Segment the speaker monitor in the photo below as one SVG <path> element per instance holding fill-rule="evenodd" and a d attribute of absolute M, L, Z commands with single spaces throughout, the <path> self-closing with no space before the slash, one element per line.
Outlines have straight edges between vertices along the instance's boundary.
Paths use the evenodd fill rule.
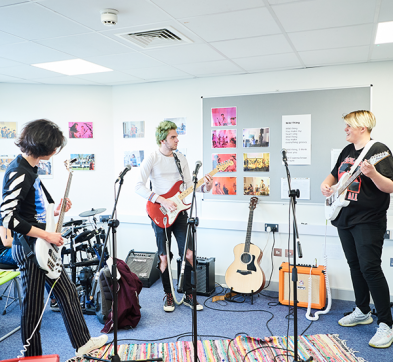
<path fill-rule="evenodd" d="M 197 295 L 210 296 L 215 290 L 215 258 L 211 258 L 197 257 L 197 278 L 196 289 Z M 177 273 L 178 281 L 180 275 L 182 259 L 178 257 L 177 262 Z M 191 282 L 194 284 L 194 279 L 192 278 Z M 178 292 L 182 292 L 179 288 Z"/>
<path fill-rule="evenodd" d="M 129 267 L 132 272 L 136 274 L 141 281 L 144 287 L 148 288 L 154 284 L 157 279 L 159 279 L 159 270 L 157 269 L 158 259 L 158 253 L 150 252 L 136 252 L 133 250 L 131 250 L 128 255 L 126 259 L 126 263 Z"/>
<path fill-rule="evenodd" d="M 297 287 L 297 298 L 299 307 L 308 307 L 309 284 L 310 270 L 311 268 L 311 276 L 312 280 L 311 285 L 311 290 L 312 294 L 311 301 L 311 308 L 316 309 L 321 309 L 325 307 L 326 301 L 326 287 L 324 266 L 297 265 L 297 272 L 298 276 Z M 292 273 L 293 264 L 290 265 L 291 273 L 289 270 L 289 266 L 287 262 L 281 264 L 279 271 L 279 303 L 287 305 L 294 305 Z"/>

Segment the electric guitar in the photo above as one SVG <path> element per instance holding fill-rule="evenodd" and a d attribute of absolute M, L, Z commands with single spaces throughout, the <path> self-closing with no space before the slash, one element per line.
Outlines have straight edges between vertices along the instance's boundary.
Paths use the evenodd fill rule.
<path fill-rule="evenodd" d="M 180 188 L 183 182 L 178 180 L 166 194 L 160 195 L 166 199 L 169 199 L 176 203 L 177 209 L 173 211 L 169 212 L 163 206 L 158 203 L 147 202 L 146 209 L 148 214 L 155 224 L 160 227 L 163 228 L 171 226 L 175 221 L 179 213 L 184 210 L 188 210 L 191 206 L 191 204 L 185 204 L 183 200 L 190 194 L 193 192 L 193 186 L 189 187 L 186 191 L 180 192 Z M 218 172 L 223 171 L 228 167 L 233 164 L 233 160 L 228 160 L 224 162 L 219 164 L 218 164 L 216 168 L 208 174 L 212 176 Z M 202 177 L 198 182 L 196 186 L 197 187 L 201 186 L 205 181 Z"/>
<path fill-rule="evenodd" d="M 234 249 L 235 260 L 228 268 L 225 275 L 225 280 L 228 287 L 235 292 L 251 294 L 257 293 L 262 290 L 265 284 L 265 276 L 259 264 L 263 255 L 262 251 L 255 245 L 250 242 L 253 217 L 253 213 L 256 207 L 258 201 L 258 197 L 252 197 L 249 206 L 250 210 L 248 222 L 247 234 L 245 243 L 236 245 Z"/>
<path fill-rule="evenodd" d="M 348 188 L 361 174 L 360 166 L 354 174 L 353 172 L 352 176 L 347 172 L 342 175 L 339 181 L 336 185 L 330 186 L 334 191 L 332 195 L 326 198 L 325 203 L 325 215 L 326 219 L 330 220 L 334 220 L 337 216 L 343 207 L 349 206 L 350 200 L 345 200 Z M 390 155 L 388 151 L 380 153 L 373 156 L 368 161 L 370 164 L 375 165 Z"/>
<path fill-rule="evenodd" d="M 62 264 L 61 253 L 63 246 L 58 246 L 39 238 L 37 238 L 35 245 L 35 253 L 37 261 L 40 267 L 47 272 L 47 276 L 51 279 L 56 279 L 60 276 L 62 269 Z M 65 211 L 73 173 L 69 165 L 77 159 L 73 159 L 72 161 L 67 160 L 64 162 L 69 174 L 66 190 L 63 199 L 57 224 L 57 226 L 54 217 L 54 203 L 49 204 L 46 211 L 46 231 L 60 233 L 62 228 Z"/>

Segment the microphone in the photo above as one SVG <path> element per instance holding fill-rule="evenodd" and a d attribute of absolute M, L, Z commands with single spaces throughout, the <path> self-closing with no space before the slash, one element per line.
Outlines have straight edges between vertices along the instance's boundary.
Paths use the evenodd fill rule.
<path fill-rule="evenodd" d="M 196 178 L 200 168 L 202 166 L 202 162 L 200 161 L 196 161 L 194 173 L 193 171 L 193 176 L 194 180 Z"/>
<path fill-rule="evenodd" d="M 116 183 L 124 178 L 125 174 L 131 169 L 131 165 L 127 165 L 124 170 L 120 173 L 118 178 L 116 179 L 115 183 Z"/>
<path fill-rule="evenodd" d="M 287 153 L 286 155 L 287 150 L 283 148 L 281 151 L 282 153 L 283 162 L 287 162 Z"/>

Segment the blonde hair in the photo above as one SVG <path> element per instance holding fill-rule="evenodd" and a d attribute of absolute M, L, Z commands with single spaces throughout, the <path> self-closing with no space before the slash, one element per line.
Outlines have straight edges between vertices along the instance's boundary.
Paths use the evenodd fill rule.
<path fill-rule="evenodd" d="M 376 119 L 373 113 L 369 111 L 363 110 L 358 110 L 360 111 L 355 111 L 348 114 L 344 116 L 344 121 L 353 128 L 366 127 L 370 133 L 372 130 L 376 125 Z"/>

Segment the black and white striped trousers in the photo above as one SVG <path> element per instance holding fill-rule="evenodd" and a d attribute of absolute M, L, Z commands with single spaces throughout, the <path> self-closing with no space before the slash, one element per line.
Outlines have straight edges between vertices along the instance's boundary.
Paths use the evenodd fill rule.
<path fill-rule="evenodd" d="M 44 273 L 31 259 L 27 259 L 22 245 L 12 245 L 12 255 L 19 267 L 22 284 L 22 295 L 21 332 L 23 345 L 27 345 L 27 340 L 32 334 L 38 322 L 44 306 L 44 286 L 46 280 L 51 287 L 56 280 L 47 278 Z M 52 292 L 55 296 L 69 336 L 73 347 L 77 349 L 85 344 L 91 337 L 83 316 L 75 285 L 70 280 L 64 269 Z M 39 333 L 41 322 L 30 341 L 24 356 L 38 356 L 42 355 L 41 337 Z"/>

